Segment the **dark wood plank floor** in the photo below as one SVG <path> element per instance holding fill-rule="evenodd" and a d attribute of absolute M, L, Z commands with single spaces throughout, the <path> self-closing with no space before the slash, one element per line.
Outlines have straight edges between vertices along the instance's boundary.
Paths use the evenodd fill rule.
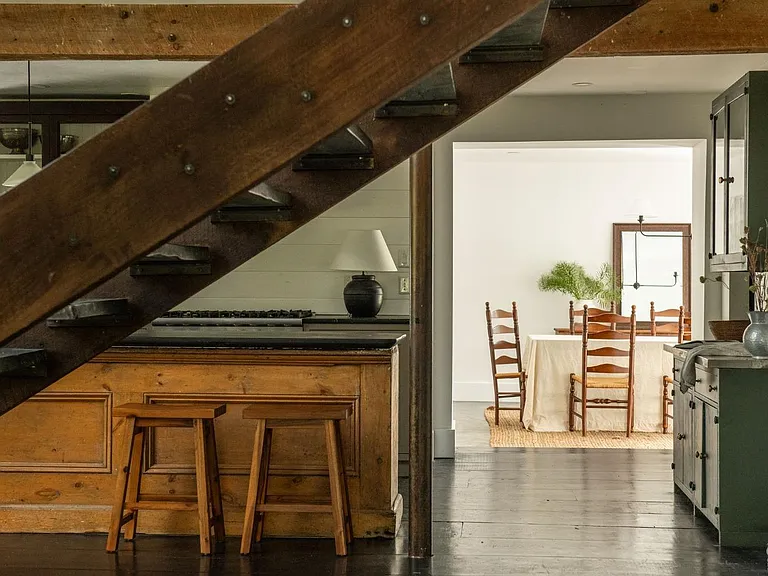
<path fill-rule="evenodd" d="M 435 462 L 435 557 L 426 561 L 408 560 L 405 527 L 394 541 L 355 540 L 349 558 L 335 558 L 332 540 L 267 540 L 255 547 L 252 557 L 240 557 L 237 539 L 229 539 L 224 553 L 201 559 L 196 538 L 140 537 L 135 544 L 121 544 L 120 553 L 111 556 L 103 551 L 105 535 L 0 535 L 0 575 L 71 576 L 123 574 L 197 574 L 287 576 L 342 575 L 501 576 L 511 574 L 563 576 L 746 576 L 766 573 L 766 551 L 719 550 L 714 530 L 702 519 L 694 519 L 684 498 L 672 490 L 669 452 L 660 451 L 488 449 L 481 405 L 457 406 L 458 454 L 456 460 Z M 401 486 L 407 501 L 407 481 Z"/>

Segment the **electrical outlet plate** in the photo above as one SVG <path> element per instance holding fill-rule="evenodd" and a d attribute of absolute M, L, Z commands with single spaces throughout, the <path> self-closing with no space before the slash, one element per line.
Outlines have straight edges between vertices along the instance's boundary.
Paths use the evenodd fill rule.
<path fill-rule="evenodd" d="M 399 277 L 399 294 L 410 294 L 410 280 L 408 276 Z"/>

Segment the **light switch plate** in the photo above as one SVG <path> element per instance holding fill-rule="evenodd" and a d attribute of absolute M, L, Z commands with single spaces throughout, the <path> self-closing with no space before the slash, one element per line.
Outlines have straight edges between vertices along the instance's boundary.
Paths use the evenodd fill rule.
<path fill-rule="evenodd" d="M 398 267 L 403 268 L 408 268 L 409 264 L 410 252 L 408 248 L 399 248 L 397 254 L 397 263 Z"/>
<path fill-rule="evenodd" d="M 410 294 L 410 278 L 407 276 L 399 277 L 399 294 Z"/>

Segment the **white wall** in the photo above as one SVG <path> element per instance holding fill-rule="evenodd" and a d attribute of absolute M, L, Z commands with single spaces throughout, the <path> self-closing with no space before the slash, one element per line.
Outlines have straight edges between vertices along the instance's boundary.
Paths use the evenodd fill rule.
<path fill-rule="evenodd" d="M 598 140 L 707 139 L 709 132 L 709 111 L 714 94 L 651 94 L 645 95 L 526 97 L 508 96 L 436 142 L 434 146 L 435 196 L 434 232 L 435 242 L 434 266 L 435 300 L 433 394 L 436 457 L 451 457 L 454 451 L 454 429 L 452 411 L 452 322 L 453 178 L 452 159 L 454 142 L 513 142 Z M 705 155 L 695 153 L 694 170 L 698 176 L 694 183 L 693 257 L 692 266 L 694 279 L 704 271 L 706 259 L 705 244 L 699 235 L 705 227 L 703 219 L 705 196 L 703 175 Z M 714 314 L 710 303 L 714 301 L 708 292 L 706 314 Z"/>
<path fill-rule="evenodd" d="M 528 334 L 551 334 L 554 327 L 568 327 L 568 296 L 538 291 L 538 277 L 559 260 L 577 261 L 593 274 L 602 263 L 612 261 L 612 224 L 633 221 L 632 213 L 656 214 L 656 222 L 690 223 L 692 210 L 692 148 L 660 145 L 646 148 L 608 148 L 598 142 L 592 147 L 565 147 L 556 144 L 543 148 L 523 148 L 507 146 L 487 148 L 458 144 L 454 146 L 453 185 L 454 236 L 453 267 L 453 400 L 489 401 L 493 399 L 483 307 L 487 299 L 493 307 L 509 308 L 511 300 L 516 300 L 520 311 L 523 342 Z M 652 241 L 647 241 L 645 251 L 654 249 Z"/>
<path fill-rule="evenodd" d="M 318 313 L 346 313 L 343 301 L 343 290 L 350 273 L 329 270 L 330 266 L 347 231 L 354 229 L 380 229 L 397 264 L 399 251 L 409 251 L 409 202 L 408 163 L 403 163 L 291 234 L 177 307 L 177 309 L 271 309 L 276 308 L 311 309 Z M 398 277 L 408 275 L 409 269 L 401 268 L 399 273 L 376 273 L 377 280 L 382 284 L 385 296 L 381 314 L 409 314 L 409 295 L 398 295 Z"/>

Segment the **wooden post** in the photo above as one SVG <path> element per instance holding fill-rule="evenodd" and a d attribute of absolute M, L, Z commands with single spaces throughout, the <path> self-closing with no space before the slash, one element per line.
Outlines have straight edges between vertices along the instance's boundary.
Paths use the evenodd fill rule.
<path fill-rule="evenodd" d="M 409 557 L 427 557 L 432 555 L 432 323 L 432 217 L 433 201 L 432 146 L 428 145 L 412 156 L 410 161 L 411 275 L 411 340 L 409 434 L 410 493 L 409 512 Z"/>

